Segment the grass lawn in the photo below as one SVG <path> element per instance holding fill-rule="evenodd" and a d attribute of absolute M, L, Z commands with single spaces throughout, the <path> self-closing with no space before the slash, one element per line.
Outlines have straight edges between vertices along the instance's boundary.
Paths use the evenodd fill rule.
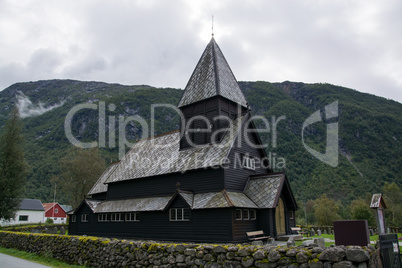
<path fill-rule="evenodd" d="M 28 253 L 24 251 L 20 251 L 18 250 L 0 247 L 0 253 L 5 254 L 23 259 L 34 262 L 38 263 L 52 267 L 68 268 L 79 267 L 83 268 L 85 266 L 72 265 L 53 259 L 52 258 L 39 255 L 32 253 Z"/>

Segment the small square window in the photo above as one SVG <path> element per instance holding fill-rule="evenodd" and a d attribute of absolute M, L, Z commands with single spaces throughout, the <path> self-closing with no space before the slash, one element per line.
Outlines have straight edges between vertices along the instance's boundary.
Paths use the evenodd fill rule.
<path fill-rule="evenodd" d="M 124 221 L 124 213 L 112 213 L 111 216 L 111 221 Z"/>
<path fill-rule="evenodd" d="M 190 209 L 186 208 L 171 208 L 169 214 L 170 221 L 189 221 L 190 219 Z"/>
<path fill-rule="evenodd" d="M 247 168 L 248 169 L 255 170 L 255 159 L 245 155 L 243 157 L 243 167 Z"/>
<path fill-rule="evenodd" d="M 250 220 L 256 220 L 256 210 L 255 209 L 251 209 L 250 212 Z"/>
<path fill-rule="evenodd" d="M 247 209 L 243 209 L 243 220 L 249 220 L 249 210 Z"/>
<path fill-rule="evenodd" d="M 294 219 L 294 211 L 290 210 L 289 213 L 289 219 Z"/>
<path fill-rule="evenodd" d="M 71 218 L 71 222 L 76 222 L 76 215 L 72 215 Z"/>
<path fill-rule="evenodd" d="M 58 208 L 55 208 L 55 212 L 57 215 L 58 211 Z"/>
<path fill-rule="evenodd" d="M 139 221 L 140 219 L 140 214 L 136 212 L 134 213 L 126 213 L 125 216 L 125 220 L 128 221 Z"/>
<path fill-rule="evenodd" d="M 235 217 L 236 220 L 242 220 L 242 210 L 240 209 L 236 209 L 235 214 L 236 214 Z"/>
<path fill-rule="evenodd" d="M 89 215 L 87 214 L 82 214 L 81 217 L 81 222 L 88 222 L 89 220 Z"/>
<path fill-rule="evenodd" d="M 104 213 L 100 214 L 98 214 L 98 220 L 99 222 L 103 222 L 110 221 L 110 214 Z"/>

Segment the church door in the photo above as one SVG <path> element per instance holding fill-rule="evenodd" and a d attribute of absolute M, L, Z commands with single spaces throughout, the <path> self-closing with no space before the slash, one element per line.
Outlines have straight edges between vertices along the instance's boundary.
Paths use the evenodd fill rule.
<path fill-rule="evenodd" d="M 276 221 L 277 235 L 284 235 L 286 234 L 285 219 L 285 214 L 284 203 L 282 199 L 283 198 L 279 198 L 278 204 L 276 208 L 276 212 L 275 219 Z"/>

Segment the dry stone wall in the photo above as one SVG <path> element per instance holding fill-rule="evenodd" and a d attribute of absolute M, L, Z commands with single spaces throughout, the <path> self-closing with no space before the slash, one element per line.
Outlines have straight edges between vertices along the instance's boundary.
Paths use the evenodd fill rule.
<path fill-rule="evenodd" d="M 93 237 L 43 234 L 35 234 L 16 232 L 0 231 L 0 247 L 12 248 L 51 257 L 72 264 L 78 264 L 90 267 L 269 267 L 298 267 L 303 268 L 312 267 L 337 268 L 352 267 L 361 268 L 370 267 L 370 257 L 376 252 L 373 247 L 346 246 L 324 248 L 313 245 L 306 247 L 295 247 L 287 248 L 272 246 L 195 244 L 151 243 L 153 242 L 119 240 Z"/>

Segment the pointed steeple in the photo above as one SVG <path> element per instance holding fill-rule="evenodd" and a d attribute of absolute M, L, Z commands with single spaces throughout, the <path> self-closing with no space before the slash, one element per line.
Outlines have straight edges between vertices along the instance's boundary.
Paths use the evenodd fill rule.
<path fill-rule="evenodd" d="M 230 100 L 244 107 L 247 107 L 247 102 L 223 54 L 213 37 L 212 38 L 202 55 L 191 77 L 179 102 L 178 107 L 182 107 L 190 104 L 216 96 L 221 96 Z"/>

